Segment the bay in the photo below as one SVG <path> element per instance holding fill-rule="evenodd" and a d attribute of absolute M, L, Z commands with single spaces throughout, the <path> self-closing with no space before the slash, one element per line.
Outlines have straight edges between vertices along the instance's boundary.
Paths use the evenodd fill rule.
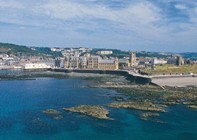
<path fill-rule="evenodd" d="M 77 78 L 60 79 L 54 78 L 36 78 L 36 80 L 16 80 L 0 81 L 0 140 L 69 140 L 125 140 L 129 140 L 133 139 L 138 140 L 167 140 L 176 139 L 180 140 L 193 139 L 197 139 L 197 120 L 196 122 L 197 115 L 196 111 L 180 105 L 169 107 L 167 113 L 162 113 L 154 119 L 161 122 L 151 121 L 145 121 L 140 119 L 138 115 L 139 111 L 126 109 L 116 109 L 107 107 L 106 104 L 113 102 L 113 97 L 120 94 L 113 90 L 98 88 L 88 88 L 87 85 L 95 84 L 90 81 Z M 114 119 L 112 120 L 101 120 L 89 117 L 81 114 L 64 111 L 62 108 L 76 106 L 78 105 L 103 105 L 110 112 L 109 117 Z M 54 119 L 52 115 L 44 114 L 42 111 L 48 109 L 55 109 L 61 112 L 63 119 L 58 120 Z"/>

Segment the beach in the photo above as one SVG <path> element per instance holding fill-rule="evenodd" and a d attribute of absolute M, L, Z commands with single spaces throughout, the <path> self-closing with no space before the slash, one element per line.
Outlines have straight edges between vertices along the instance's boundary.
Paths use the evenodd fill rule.
<path fill-rule="evenodd" d="M 165 86 L 180 87 L 193 86 L 197 86 L 197 77 L 168 77 L 166 78 L 154 78 L 152 79 L 152 83 L 154 83 L 161 86 Z"/>

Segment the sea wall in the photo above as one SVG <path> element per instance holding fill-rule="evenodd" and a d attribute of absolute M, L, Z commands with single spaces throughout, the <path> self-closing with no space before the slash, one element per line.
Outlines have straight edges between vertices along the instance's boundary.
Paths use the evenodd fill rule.
<path fill-rule="evenodd" d="M 70 72 L 83 73 L 88 73 L 103 74 L 111 74 L 125 76 L 128 81 L 139 84 L 146 84 L 151 83 L 152 79 L 152 78 L 144 76 L 139 75 L 135 75 L 131 74 L 127 71 L 117 70 L 89 70 L 73 69 L 51 69 L 52 71 L 59 72 L 72 73 Z"/>

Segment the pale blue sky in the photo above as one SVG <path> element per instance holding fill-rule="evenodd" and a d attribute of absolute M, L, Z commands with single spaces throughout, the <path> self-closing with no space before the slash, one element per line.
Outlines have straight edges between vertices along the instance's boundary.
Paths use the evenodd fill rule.
<path fill-rule="evenodd" d="M 102 48 L 108 48 L 141 51 L 139 50 L 150 51 L 187 52 L 197 52 L 197 0 L 34 0 L 0 0 L 0 42 L 5 42 L 33 46 L 62 47 L 79 47 Z"/>

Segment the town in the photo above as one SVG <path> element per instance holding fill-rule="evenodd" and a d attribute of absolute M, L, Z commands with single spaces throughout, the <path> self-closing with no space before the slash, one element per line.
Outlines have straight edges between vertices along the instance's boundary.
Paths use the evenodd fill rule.
<path fill-rule="evenodd" d="M 184 58 L 178 54 L 164 54 L 158 53 L 158 56 L 142 55 L 142 52 L 129 51 L 125 51 L 109 49 L 93 49 L 80 47 L 78 48 L 59 48 L 48 48 L 52 52 L 59 53 L 59 56 L 53 57 L 47 54 L 45 55 L 28 55 L 24 53 L 17 52 L 16 54 L 9 53 L 5 51 L 1 51 L 0 56 L 0 69 L 14 69 L 31 70 L 48 69 L 53 68 L 76 69 L 99 70 L 128 70 L 134 72 L 134 73 L 147 74 L 146 71 L 149 72 L 158 68 L 156 66 L 164 67 L 167 65 L 173 65 L 178 67 L 184 65 L 193 65 L 197 64 L 196 59 Z M 34 51 L 38 48 L 35 47 L 30 47 L 31 50 Z M 118 55 L 123 52 L 124 55 Z M 192 74 L 194 72 L 186 71 Z"/>

